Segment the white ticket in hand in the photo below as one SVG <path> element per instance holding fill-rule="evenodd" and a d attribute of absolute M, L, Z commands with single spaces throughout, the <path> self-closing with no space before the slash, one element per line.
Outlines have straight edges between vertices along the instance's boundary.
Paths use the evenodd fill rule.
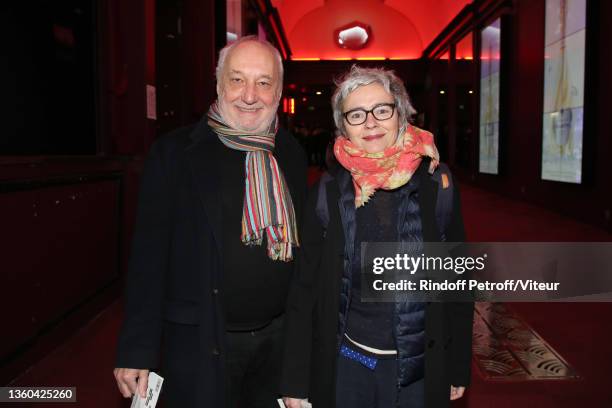
<path fill-rule="evenodd" d="M 308 401 L 307 399 L 303 399 L 302 401 L 301 399 L 301 408 L 312 408 L 312 406 Z M 281 398 L 280 397 L 277 401 L 279 405 L 280 408 L 286 408 L 286 406 Z"/>
<path fill-rule="evenodd" d="M 162 377 L 153 372 L 149 372 L 148 383 L 146 394 L 146 397 L 143 399 L 137 394 L 134 395 L 132 401 L 131 408 L 155 408 L 161 389 L 163 381 Z"/>

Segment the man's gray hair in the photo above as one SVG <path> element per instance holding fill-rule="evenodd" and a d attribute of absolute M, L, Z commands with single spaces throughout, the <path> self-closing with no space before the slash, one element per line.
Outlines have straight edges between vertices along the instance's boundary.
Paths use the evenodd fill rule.
<path fill-rule="evenodd" d="M 237 41 L 227 45 L 220 50 L 216 71 L 216 79 L 218 85 L 222 83 L 222 78 L 224 70 L 224 66 L 228 55 L 237 45 L 247 42 L 256 42 L 268 48 L 273 54 L 275 58 L 277 67 L 279 93 L 279 97 L 282 92 L 283 76 L 284 71 L 283 68 L 283 61 L 280 53 L 277 48 L 267 41 L 260 39 L 254 35 L 249 35 L 238 39 Z"/>
<path fill-rule="evenodd" d="M 348 95 L 359 87 L 377 83 L 381 84 L 386 91 L 394 97 L 395 108 L 398 115 L 399 123 L 399 134 L 403 134 L 416 111 L 411 104 L 408 94 L 402 80 L 396 76 L 392 70 L 387 70 L 383 68 L 366 68 L 353 65 L 349 71 L 337 80 L 335 82 L 337 87 L 332 97 L 332 105 L 334 121 L 338 131 L 343 135 L 346 135 L 343 113 L 343 105 L 344 101 Z"/>

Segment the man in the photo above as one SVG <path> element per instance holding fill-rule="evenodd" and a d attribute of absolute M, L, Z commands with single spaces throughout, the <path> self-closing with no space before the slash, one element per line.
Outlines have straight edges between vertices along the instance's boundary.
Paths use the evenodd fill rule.
<path fill-rule="evenodd" d="M 137 393 L 144 395 L 150 369 L 160 369 L 165 380 L 162 395 L 167 407 L 271 407 L 275 404 L 279 369 L 281 328 L 295 249 L 299 244 L 296 222 L 306 190 L 306 164 L 303 152 L 291 135 L 278 128 L 276 113 L 282 90 L 282 60 L 277 50 L 268 43 L 252 37 L 246 37 L 222 49 L 217 68 L 217 99 L 206 116 L 197 126 L 180 129 L 154 143 L 146 163 L 142 183 L 125 299 L 125 320 L 119 337 L 117 367 L 114 373 L 120 391 L 125 398 Z"/>

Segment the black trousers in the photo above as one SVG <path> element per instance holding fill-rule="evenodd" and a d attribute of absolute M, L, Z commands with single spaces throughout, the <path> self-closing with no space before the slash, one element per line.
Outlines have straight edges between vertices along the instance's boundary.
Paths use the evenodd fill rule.
<path fill-rule="evenodd" d="M 356 361 L 340 355 L 338 359 L 337 371 L 336 408 L 424 408 L 424 380 L 422 379 L 405 387 L 397 388 L 397 359 L 379 360 L 374 370 L 368 368 Z"/>
<path fill-rule="evenodd" d="M 264 328 L 256 331 L 227 333 L 226 368 L 227 377 L 225 381 L 227 408 L 278 408 L 277 398 L 280 367 L 283 318 L 277 318 Z M 198 326 L 165 322 L 164 331 L 163 354 L 165 354 L 161 371 L 164 381 L 161 397 L 161 408 L 196 408 L 196 400 L 198 389 L 196 382 L 197 376 L 199 350 L 198 335 Z"/>
<path fill-rule="evenodd" d="M 267 326 L 261 330 L 244 332 L 227 332 L 228 346 L 226 364 L 228 375 L 227 389 L 228 393 L 227 398 L 229 402 L 228 408 L 278 408 L 277 398 L 278 400 L 279 377 L 281 361 L 283 319 L 279 317 L 274 320 Z"/>

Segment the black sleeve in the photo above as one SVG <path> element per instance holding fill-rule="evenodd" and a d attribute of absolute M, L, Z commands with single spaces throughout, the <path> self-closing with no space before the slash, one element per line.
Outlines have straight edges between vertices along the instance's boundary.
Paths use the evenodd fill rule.
<path fill-rule="evenodd" d="M 146 160 L 141 181 L 138 204 L 126 285 L 124 310 L 125 316 L 119 336 L 116 366 L 126 368 L 148 369 L 158 367 L 161 336 L 163 294 L 164 278 L 166 270 L 169 244 L 169 201 L 172 195 L 168 193 L 169 182 L 161 153 L 160 143 L 156 142 L 152 147 Z"/>
<path fill-rule="evenodd" d="M 295 164 L 298 170 L 297 173 L 298 177 L 297 182 L 297 198 L 294 203 L 297 220 L 303 220 L 303 214 L 308 188 L 307 184 L 308 176 L 308 167 L 306 155 L 304 151 L 296 141 L 296 151 L 294 156 Z"/>
<path fill-rule="evenodd" d="M 446 234 L 448 242 L 463 242 L 466 240 L 466 236 L 465 231 L 462 213 L 459 185 L 453 175 L 452 177 L 451 175 L 453 184 L 453 199 L 451 220 L 449 224 L 447 233 Z"/>
<path fill-rule="evenodd" d="M 313 336 L 313 313 L 316 300 L 316 275 L 320 264 L 323 241 L 323 229 L 315 211 L 318 187 L 316 186 L 309 192 L 302 219 L 301 238 L 301 247 L 297 254 L 294 273 L 289 292 L 286 311 L 285 338 L 280 386 L 280 395 L 296 398 L 307 398 L 309 394 L 309 386 Z"/>
<path fill-rule="evenodd" d="M 466 301 L 449 303 L 449 308 L 451 327 L 451 354 L 450 377 L 451 384 L 455 386 L 466 386 L 470 384 L 471 370 L 472 342 L 473 320 L 474 303 L 466 299 Z M 454 181 L 453 208 L 453 213 L 447 236 L 449 242 L 464 242 L 466 238 L 461 208 L 460 195 L 458 184 Z M 469 279 L 469 274 L 463 278 Z"/>

